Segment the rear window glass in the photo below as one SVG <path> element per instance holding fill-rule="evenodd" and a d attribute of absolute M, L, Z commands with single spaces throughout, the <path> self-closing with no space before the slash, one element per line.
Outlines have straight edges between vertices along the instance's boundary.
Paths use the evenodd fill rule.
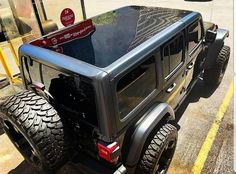
<path fill-rule="evenodd" d="M 93 125 L 94 126 L 98 126 L 96 107 L 95 97 L 95 93 L 94 88 L 89 79 L 73 75 L 66 74 L 54 69 L 47 66 L 42 65 L 43 76 L 43 80 L 45 87 L 53 97 L 56 105 L 58 105 L 61 109 L 66 115 L 74 115 L 79 119 Z"/>

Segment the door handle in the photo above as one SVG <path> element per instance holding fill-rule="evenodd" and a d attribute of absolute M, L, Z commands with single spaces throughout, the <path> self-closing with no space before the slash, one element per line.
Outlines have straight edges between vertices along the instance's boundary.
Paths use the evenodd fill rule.
<path fill-rule="evenodd" d="M 192 69 L 194 65 L 194 63 L 192 62 L 188 65 L 187 69 Z"/>
<path fill-rule="evenodd" d="M 168 93 L 171 93 L 176 86 L 176 83 L 173 83 L 167 90 Z"/>

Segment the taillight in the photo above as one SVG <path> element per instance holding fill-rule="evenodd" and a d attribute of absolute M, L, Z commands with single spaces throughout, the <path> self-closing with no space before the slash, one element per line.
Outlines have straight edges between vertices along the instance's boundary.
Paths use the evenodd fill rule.
<path fill-rule="evenodd" d="M 53 99 L 53 97 L 46 89 L 45 91 L 45 87 L 44 84 L 43 84 L 39 82 L 33 82 L 31 86 L 32 89 L 38 94 L 43 96 L 47 95 L 45 96 L 48 97 L 49 99 L 49 97 Z"/>
<path fill-rule="evenodd" d="M 45 89 L 45 88 L 44 84 L 43 84 L 39 82 L 32 82 L 31 88 L 37 91 L 44 91 Z"/>
<path fill-rule="evenodd" d="M 117 142 L 112 143 L 107 145 L 105 143 L 101 142 L 99 142 L 98 144 L 97 142 L 98 152 L 99 157 L 100 157 L 111 163 L 116 163 L 118 160 L 120 153 L 120 147 L 118 146 Z"/>

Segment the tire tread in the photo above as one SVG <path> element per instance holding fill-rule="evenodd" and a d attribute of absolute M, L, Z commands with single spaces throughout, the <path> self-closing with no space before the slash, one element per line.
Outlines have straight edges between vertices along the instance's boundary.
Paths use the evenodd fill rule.
<path fill-rule="evenodd" d="M 223 67 L 225 63 L 225 62 L 229 60 L 230 52 L 230 47 L 225 45 L 224 45 L 221 50 L 218 56 L 214 67 L 209 69 L 206 69 L 204 70 L 203 79 L 206 84 L 211 86 L 215 86 L 219 85 L 222 79 L 220 78 L 221 70 Z"/>
<path fill-rule="evenodd" d="M 23 91 L 11 97 L 4 102 L 0 107 L 0 111 L 4 113 L 19 127 L 20 127 L 27 136 L 37 148 L 43 158 L 44 166 L 45 167 L 52 169 L 58 166 L 64 160 L 67 155 L 68 151 L 67 143 L 65 141 L 65 134 L 62 121 L 57 112 L 45 99 L 31 91 Z"/>
<path fill-rule="evenodd" d="M 174 131 L 178 131 L 177 130 L 173 125 L 166 123 L 168 124 L 163 125 L 160 129 L 155 135 L 148 146 L 147 147 L 139 163 L 138 169 L 139 167 L 138 173 L 143 174 L 152 174 L 153 172 L 154 167 L 156 159 L 159 154 L 158 154 L 163 144 L 167 139 L 170 134 Z"/>

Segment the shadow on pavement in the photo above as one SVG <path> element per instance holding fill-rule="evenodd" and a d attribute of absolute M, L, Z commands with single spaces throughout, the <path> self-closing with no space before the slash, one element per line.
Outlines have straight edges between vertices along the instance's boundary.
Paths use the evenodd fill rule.
<path fill-rule="evenodd" d="M 40 172 L 35 169 L 28 164 L 26 160 L 22 161 L 15 169 L 11 170 L 8 174 L 45 174 L 47 173 Z M 59 169 L 55 174 L 85 174 L 78 171 L 78 167 L 72 164 L 68 163 L 66 164 Z M 54 173 L 53 171 L 52 173 Z M 48 172 L 47 174 L 49 174 Z"/>
<path fill-rule="evenodd" d="M 15 169 L 11 170 L 8 174 L 43 174 L 36 171 L 24 160 L 24 161 L 19 164 Z"/>
<path fill-rule="evenodd" d="M 190 93 L 181 105 L 176 112 L 176 123 L 178 123 L 183 114 L 190 103 L 194 103 L 199 101 L 201 97 L 202 98 L 208 98 L 214 93 L 217 88 L 218 87 L 212 87 L 205 85 L 203 81 L 199 79 Z M 178 125 L 177 127 L 179 127 Z"/>
<path fill-rule="evenodd" d="M 4 134 L 5 133 L 3 129 L 4 128 L 0 128 L 0 135 Z"/>
<path fill-rule="evenodd" d="M 5 133 L 3 129 L 3 126 L 0 119 L 0 135 L 4 134 Z M 1 118 L 0 118 L 1 119 Z"/>
<path fill-rule="evenodd" d="M 4 134 L 5 133 L 3 129 L 4 128 L 0 128 L 0 135 Z"/>

